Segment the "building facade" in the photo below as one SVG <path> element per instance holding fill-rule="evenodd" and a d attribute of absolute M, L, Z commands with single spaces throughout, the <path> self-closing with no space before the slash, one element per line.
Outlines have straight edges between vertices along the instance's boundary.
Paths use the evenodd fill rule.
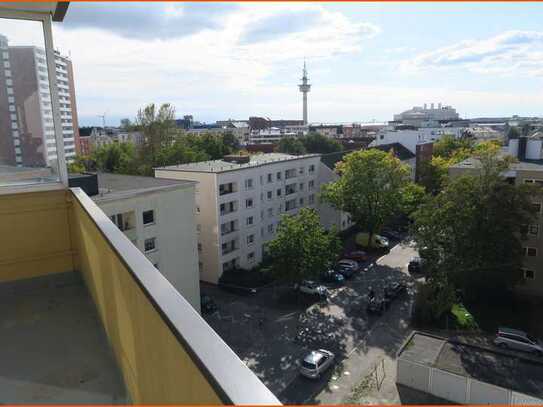
<path fill-rule="evenodd" d="M 319 155 L 295 156 L 273 153 L 252 156 L 227 158 L 219 160 L 165 167 L 155 169 L 155 178 L 179 179 L 197 181 L 196 194 L 196 214 L 200 276 L 201 280 L 216 284 L 224 271 L 233 268 L 251 269 L 261 262 L 265 249 L 265 244 L 274 238 L 281 216 L 296 214 L 301 207 L 317 208 L 318 177 Z"/>
<path fill-rule="evenodd" d="M 533 204 L 537 212 L 534 224 L 526 225 L 526 232 L 521 236 L 524 254 L 523 269 L 523 279 L 514 290 L 519 294 L 526 297 L 543 298 L 543 198 L 537 194 L 533 199 Z M 518 158 L 518 162 L 511 165 L 509 170 L 503 174 L 508 180 L 518 185 L 527 184 L 543 185 L 543 152 L 540 139 L 530 140 L 522 137 L 521 139 L 511 139 L 509 146 L 503 152 Z M 473 159 L 468 159 L 449 168 L 449 176 L 455 177 L 465 174 L 476 174 L 481 170 L 478 161 Z"/>
<path fill-rule="evenodd" d="M 2 59 L 2 69 L 0 69 L 0 80 L 5 86 L 0 95 L 0 114 L 3 118 L 3 130 L 7 136 L 2 139 L 2 159 L 3 164 L 29 167 L 50 166 L 57 160 L 57 154 L 52 109 L 51 93 L 49 85 L 49 76 L 44 49 L 34 46 L 9 46 L 9 38 L 0 35 L 0 48 Z M 64 151 L 66 160 L 71 161 L 76 154 L 76 148 L 79 144 L 79 136 L 72 62 L 66 57 L 55 51 L 55 73 L 60 109 Z"/>
<path fill-rule="evenodd" d="M 196 234 L 194 194 L 195 194 L 195 183 L 188 181 L 177 181 L 145 177 L 100 173 L 98 177 L 99 194 L 92 196 L 93 200 L 112 221 L 188 301 L 196 310 L 200 311 L 200 296 Z"/>

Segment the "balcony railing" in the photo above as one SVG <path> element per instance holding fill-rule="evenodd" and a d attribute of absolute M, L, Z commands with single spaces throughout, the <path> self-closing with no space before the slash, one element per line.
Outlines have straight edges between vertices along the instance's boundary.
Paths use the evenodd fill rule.
<path fill-rule="evenodd" d="M 279 404 L 277 399 L 209 326 L 188 302 L 111 221 L 81 189 L 65 190 L 0 195 L 0 220 L 8 237 L 0 247 L 0 282 L 9 282 L 58 273 L 73 272 L 82 276 L 103 326 L 131 401 L 140 404 Z M 32 382 L 33 374 L 14 363 L 11 374 L 20 382 Z M 20 331 L 21 346 L 40 342 L 40 337 L 32 337 L 29 330 Z M 93 392 L 79 392 L 78 402 L 87 403 L 101 402 Z M 57 369 L 63 362 L 62 358 L 55 355 L 46 355 L 55 359 Z M 44 363 L 42 356 L 24 363 Z M 9 317 L 17 322 L 19 315 L 14 314 Z M 5 401 L 0 391 L 0 403 Z M 18 341 L 11 346 L 18 347 Z M 71 373 L 74 366 L 68 366 Z"/>

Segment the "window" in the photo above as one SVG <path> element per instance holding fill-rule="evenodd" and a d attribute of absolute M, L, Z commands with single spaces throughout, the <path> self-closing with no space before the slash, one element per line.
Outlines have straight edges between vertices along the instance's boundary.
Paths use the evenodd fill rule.
<path fill-rule="evenodd" d="M 198 206 L 196 206 L 196 212 L 199 213 L 200 213 L 200 207 Z"/>
<path fill-rule="evenodd" d="M 522 269 L 524 278 L 526 280 L 535 280 L 535 272 L 534 270 L 526 269 Z"/>
<path fill-rule="evenodd" d="M 296 184 L 288 184 L 290 185 L 286 185 L 285 190 L 285 195 L 289 195 L 295 193 L 296 191 Z"/>
<path fill-rule="evenodd" d="M 246 220 L 246 225 L 248 226 L 253 225 L 254 221 L 253 217 L 251 216 L 249 217 L 247 217 Z"/>
<path fill-rule="evenodd" d="M 274 226 L 273 224 L 269 224 L 267 229 L 268 231 L 268 233 L 273 233 L 274 231 Z"/>
<path fill-rule="evenodd" d="M 304 183 L 300 183 L 299 186 L 299 190 L 302 191 L 304 190 Z"/>
<path fill-rule="evenodd" d="M 530 224 L 528 228 L 528 233 L 531 235 L 537 236 L 539 231 L 539 225 L 535 224 Z"/>
<path fill-rule="evenodd" d="M 143 218 L 143 224 L 146 225 L 150 225 L 155 223 L 154 214 L 154 210 L 146 210 L 148 211 L 144 211 L 142 216 Z"/>
<path fill-rule="evenodd" d="M 309 173 L 313 173 L 315 171 L 315 167 L 314 165 L 310 165 L 308 171 Z"/>
<path fill-rule="evenodd" d="M 312 180 L 308 182 L 308 190 L 313 190 L 314 188 L 314 181 Z"/>
<path fill-rule="evenodd" d="M 536 257 L 537 255 L 537 249 L 532 247 L 525 247 L 524 246 L 523 251 L 524 256 L 531 257 Z"/>
<path fill-rule="evenodd" d="M 196 227 L 196 229 L 199 233 L 201 230 L 201 224 L 197 224 Z"/>
<path fill-rule="evenodd" d="M 247 245 L 252 245 L 254 242 L 254 234 L 253 234 L 246 236 Z"/>
<path fill-rule="evenodd" d="M 249 262 L 253 262 L 255 259 L 255 252 L 251 252 L 247 254 L 247 259 Z"/>
<path fill-rule="evenodd" d="M 287 179 L 292 178 L 296 176 L 296 169 L 290 169 L 285 171 L 285 179 Z"/>
<path fill-rule="evenodd" d="M 156 238 L 152 237 L 154 238 L 151 238 L 145 239 L 144 244 L 144 249 L 146 253 L 156 250 Z"/>
<path fill-rule="evenodd" d="M 300 199 L 299 197 L 299 202 L 300 206 L 303 206 L 304 204 L 304 199 L 302 196 Z"/>
<path fill-rule="evenodd" d="M 202 245 L 199 241 L 197 245 L 198 251 L 202 251 Z"/>
<path fill-rule="evenodd" d="M 296 199 L 291 199 L 293 200 L 286 201 L 285 204 L 285 211 L 288 211 L 296 208 Z"/>
<path fill-rule="evenodd" d="M 273 208 L 268 208 L 268 217 L 273 217 Z"/>
<path fill-rule="evenodd" d="M 268 173 L 267 176 L 267 182 L 269 183 L 273 182 L 273 178 L 272 173 Z"/>
<path fill-rule="evenodd" d="M 248 190 L 253 189 L 254 185 L 253 187 L 253 179 L 246 179 L 245 182 L 245 189 Z"/>
<path fill-rule="evenodd" d="M 279 187 L 279 189 L 277 189 L 276 193 L 278 198 L 279 197 L 280 197 L 282 193 L 282 191 Z"/>
<path fill-rule="evenodd" d="M 253 200 L 252 198 L 248 198 L 247 200 L 246 198 L 246 208 L 252 208 L 254 204 Z"/>
<path fill-rule="evenodd" d="M 300 167 L 299 169 L 299 173 L 300 175 L 304 174 L 305 170 L 305 169 L 304 167 Z"/>
<path fill-rule="evenodd" d="M 273 198 L 273 192 L 271 191 L 267 191 L 267 198 L 268 200 L 272 200 Z"/>
<path fill-rule="evenodd" d="M 313 193 L 312 195 L 309 195 L 308 198 L 308 202 L 310 205 L 314 204 L 315 197 Z"/>
<path fill-rule="evenodd" d="M 282 178 L 282 174 L 281 172 L 277 172 L 276 174 L 276 178 L 277 180 L 281 180 Z"/>

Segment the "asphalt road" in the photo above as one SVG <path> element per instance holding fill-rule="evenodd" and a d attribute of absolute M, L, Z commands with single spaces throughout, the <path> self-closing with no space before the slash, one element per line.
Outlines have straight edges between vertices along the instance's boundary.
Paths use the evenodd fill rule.
<path fill-rule="evenodd" d="M 213 296 L 219 307 L 219 313 L 205 318 L 225 341 L 284 403 L 319 403 L 324 402 L 339 403 L 350 390 L 351 385 L 345 377 L 357 377 L 358 373 L 375 362 L 384 353 L 393 355 L 403 340 L 403 330 L 407 329 L 411 298 L 409 294 L 403 296 L 381 317 L 367 315 L 366 310 L 368 289 L 371 285 L 377 296 L 381 295 L 385 282 L 402 280 L 413 286 L 413 279 L 407 274 L 406 265 L 415 252 L 411 246 L 399 244 L 393 247 L 389 253 L 379 259 L 364 272 L 359 272 L 341 288 L 331 288 L 331 296 L 327 302 L 312 304 L 283 301 L 279 289 L 271 289 L 260 292 L 255 297 L 241 297 L 227 293 L 215 287 L 202 286 L 202 291 Z M 324 348 L 336 353 L 336 365 L 318 380 L 314 381 L 303 378 L 298 374 L 299 362 L 308 351 L 316 348 Z M 308 328 L 310 341 L 302 342 L 295 338 L 300 328 Z M 338 382 L 338 373 L 342 379 Z"/>

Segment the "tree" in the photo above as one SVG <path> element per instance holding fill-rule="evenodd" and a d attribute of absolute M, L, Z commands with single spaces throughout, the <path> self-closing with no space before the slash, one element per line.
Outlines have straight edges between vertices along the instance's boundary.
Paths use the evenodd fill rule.
<path fill-rule="evenodd" d="M 303 208 L 295 215 L 291 216 L 285 215 L 281 218 L 275 239 L 269 242 L 268 249 L 272 266 L 272 271 L 279 279 L 289 282 L 298 282 L 303 279 L 318 277 L 336 260 L 341 246 L 335 231 L 328 232 L 321 225 L 318 213 L 314 209 Z"/>
<path fill-rule="evenodd" d="M 131 131 L 133 128 L 134 127 L 131 122 L 130 119 L 126 118 L 120 120 L 120 127 L 125 131 Z"/>
<path fill-rule="evenodd" d="M 336 208 L 349 213 L 356 224 L 369 233 L 368 241 L 372 243 L 373 237 L 390 219 L 401 210 L 402 191 L 409 181 L 409 168 L 391 154 L 375 149 L 370 149 L 351 153 L 345 156 L 343 161 L 336 164 L 336 171 L 340 176 L 338 180 L 324 185 L 322 191 L 322 198 Z"/>
<path fill-rule="evenodd" d="M 209 160 L 209 157 L 203 150 L 191 147 L 183 137 L 178 137 L 173 143 L 172 145 L 164 147 L 160 150 L 157 156 L 156 165 L 161 166 L 175 165 Z"/>
<path fill-rule="evenodd" d="M 401 194 L 401 204 L 400 211 L 403 216 L 410 218 L 427 199 L 427 195 L 424 187 L 420 185 L 416 184 L 412 182 L 408 182 L 402 189 Z"/>
<path fill-rule="evenodd" d="M 285 137 L 281 139 L 276 148 L 278 152 L 287 154 L 298 155 L 305 154 L 306 150 L 303 144 L 298 138 Z"/>
<path fill-rule="evenodd" d="M 71 163 L 68 164 L 68 173 L 83 173 L 87 171 L 96 171 L 96 163 L 92 157 L 87 155 L 76 155 Z"/>
<path fill-rule="evenodd" d="M 451 158 L 458 150 L 464 149 L 468 151 L 472 150 L 475 143 L 473 139 L 468 137 L 459 138 L 452 135 L 445 135 L 440 139 L 434 143 L 433 150 L 433 156 L 438 156 L 447 159 Z"/>
<path fill-rule="evenodd" d="M 144 140 L 141 150 L 141 161 L 151 168 L 154 166 L 159 152 L 162 148 L 170 145 L 176 133 L 175 114 L 175 109 L 169 104 L 162 104 L 158 109 L 154 104 L 150 104 L 137 112 L 136 124 L 143 135 Z"/>
<path fill-rule="evenodd" d="M 336 140 L 325 136 L 318 133 L 310 133 L 301 139 L 306 151 L 309 153 L 318 154 L 324 154 L 342 151 L 343 149 L 342 145 Z"/>
<path fill-rule="evenodd" d="M 92 157 L 96 164 L 97 169 L 106 172 L 125 174 L 138 174 L 138 163 L 135 148 L 132 143 L 111 143 L 113 144 L 104 145 L 98 148 L 93 152 Z"/>
<path fill-rule="evenodd" d="M 491 295 L 502 295 L 514 286 L 521 278 L 520 271 L 523 259 L 521 237 L 525 226 L 533 220 L 532 195 L 541 193 L 538 187 L 527 185 L 515 185 L 506 181 L 501 175 L 510 164 L 511 160 L 502 158 L 494 151 L 488 149 L 477 153 L 477 175 L 466 175 L 450 180 L 442 192 L 425 203 L 414 215 L 415 223 L 413 230 L 416 243 L 426 260 L 429 274 L 444 273 L 449 283 L 463 290 L 467 298 L 473 299 Z"/>

